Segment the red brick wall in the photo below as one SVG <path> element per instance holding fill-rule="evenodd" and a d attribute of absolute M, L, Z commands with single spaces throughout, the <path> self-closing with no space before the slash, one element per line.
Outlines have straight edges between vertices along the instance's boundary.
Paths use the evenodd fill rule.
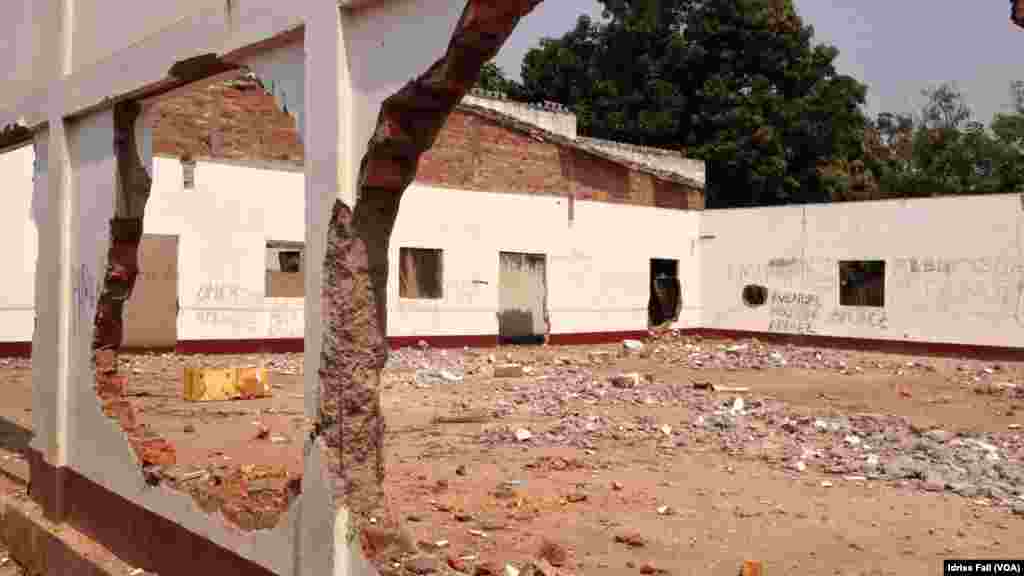
<path fill-rule="evenodd" d="M 280 110 L 273 98 L 255 84 L 244 84 L 241 89 L 220 82 L 158 100 L 146 119 L 153 130 L 153 149 L 156 154 L 176 156 L 199 156 L 229 159 L 274 160 L 301 163 L 303 159 L 303 148 L 296 129 L 294 118 Z"/>
<path fill-rule="evenodd" d="M 564 195 L 574 191 L 579 199 L 683 209 L 704 207 L 700 190 L 660 179 L 570 147 L 549 143 L 471 113 L 456 111 L 449 118 L 432 148 L 422 156 L 416 181 L 432 185 L 483 191 L 554 195 Z M 165 98 L 157 102 L 148 119 L 154 130 L 154 152 L 163 155 L 302 162 L 303 152 L 293 118 L 279 109 L 275 101 L 254 83 L 240 83 L 241 89 L 221 82 Z"/>
<path fill-rule="evenodd" d="M 699 190 L 678 183 L 665 181 L 579 150 L 542 141 L 471 113 L 457 111 L 452 114 L 433 147 L 422 156 L 416 180 L 427 184 L 493 192 L 562 195 L 574 190 L 579 199 L 673 208 L 703 208 L 703 196 Z"/>

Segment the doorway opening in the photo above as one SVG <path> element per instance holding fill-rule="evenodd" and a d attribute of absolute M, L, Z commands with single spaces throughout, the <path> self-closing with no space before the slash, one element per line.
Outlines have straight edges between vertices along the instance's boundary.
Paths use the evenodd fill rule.
<path fill-rule="evenodd" d="M 536 254 L 501 252 L 499 267 L 499 339 L 501 343 L 522 344 L 539 344 L 543 343 L 548 330 L 546 303 L 547 294 L 546 279 L 546 255 Z"/>
<path fill-rule="evenodd" d="M 681 287 L 678 276 L 678 259 L 650 259 L 650 293 L 648 309 L 650 326 L 659 326 L 678 320 L 681 307 Z"/>

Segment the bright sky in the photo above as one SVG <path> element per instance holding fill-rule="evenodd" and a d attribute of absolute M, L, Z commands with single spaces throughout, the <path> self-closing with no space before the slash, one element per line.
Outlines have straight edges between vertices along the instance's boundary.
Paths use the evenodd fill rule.
<path fill-rule="evenodd" d="M 946 81 L 955 81 L 974 110 L 976 119 L 987 123 L 993 114 L 1009 108 L 1009 82 L 1024 78 L 1024 31 L 1009 23 L 1009 3 L 1005 0 L 938 1 L 929 0 L 795 0 L 800 14 L 815 30 L 815 40 L 835 45 L 840 51 L 839 72 L 852 75 L 868 85 L 868 112 L 873 115 L 881 111 L 906 112 L 916 111 L 922 101 L 921 89 Z M 518 78 L 520 63 L 525 52 L 545 36 L 559 36 L 573 27 L 577 17 L 584 12 L 599 17 L 602 7 L 594 0 L 547 0 L 522 22 L 499 55 L 498 63 L 509 76 Z"/>

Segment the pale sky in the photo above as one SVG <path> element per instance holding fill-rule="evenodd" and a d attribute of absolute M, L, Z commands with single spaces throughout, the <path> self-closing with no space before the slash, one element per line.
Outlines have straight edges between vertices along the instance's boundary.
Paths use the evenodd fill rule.
<path fill-rule="evenodd" d="M 868 112 L 873 115 L 881 111 L 904 112 L 916 111 L 922 101 L 920 90 L 947 81 L 955 81 L 974 111 L 976 119 L 987 123 L 993 114 L 1009 107 L 1009 81 L 1024 78 L 1024 31 L 1009 23 L 1009 3 L 1005 0 L 795 0 L 799 12 L 806 22 L 814 27 L 816 41 L 832 44 L 840 50 L 838 70 L 857 78 L 868 85 Z M 525 52 L 545 36 L 559 36 L 572 28 L 579 14 L 586 13 L 599 17 L 602 6 L 594 0 L 547 0 L 521 23 L 498 57 L 498 63 L 509 76 L 518 78 L 520 63 Z"/>

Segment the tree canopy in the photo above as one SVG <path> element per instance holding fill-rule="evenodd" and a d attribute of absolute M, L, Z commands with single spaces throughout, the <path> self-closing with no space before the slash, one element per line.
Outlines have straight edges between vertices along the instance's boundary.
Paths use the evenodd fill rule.
<path fill-rule="evenodd" d="M 485 66 L 478 86 L 522 100 L 560 102 L 576 112 L 581 135 L 679 150 L 706 163 L 707 207 L 731 207 L 952 194 L 1024 191 L 1024 82 L 1011 83 L 1012 112 L 996 115 L 988 128 L 975 121 L 963 93 L 949 83 L 924 90 L 925 104 L 914 114 L 883 113 L 870 120 L 863 111 L 867 88 L 855 78 L 836 72 L 837 48 L 814 42 L 814 30 L 803 22 L 791 0 L 601 0 L 605 10 L 601 21 L 581 15 L 574 28 L 559 38 L 545 38 L 525 55 L 521 68 L 522 83 L 510 80 L 493 62 Z"/>
<path fill-rule="evenodd" d="M 915 116 L 883 113 L 867 127 L 865 164 L 877 181 L 878 197 L 902 197 L 1013 192 L 1024 187 L 1024 83 L 1011 83 L 1012 112 L 997 114 L 988 128 L 973 119 L 972 111 L 963 93 L 951 82 L 921 91 L 927 100 Z"/>
<path fill-rule="evenodd" d="M 707 163 L 708 206 L 736 206 L 825 201 L 832 197 L 834 183 L 822 166 L 835 159 L 860 156 L 866 119 L 861 111 L 867 89 L 853 78 L 835 73 L 836 48 L 813 44 L 813 30 L 799 19 L 791 0 L 603 0 L 606 20 L 599 22 L 583 15 L 572 30 L 558 39 L 546 39 L 526 54 L 522 66 L 522 95 L 531 100 L 552 100 L 567 104 L 578 114 L 580 131 L 590 136 L 646 145 L 682 149 Z"/>

